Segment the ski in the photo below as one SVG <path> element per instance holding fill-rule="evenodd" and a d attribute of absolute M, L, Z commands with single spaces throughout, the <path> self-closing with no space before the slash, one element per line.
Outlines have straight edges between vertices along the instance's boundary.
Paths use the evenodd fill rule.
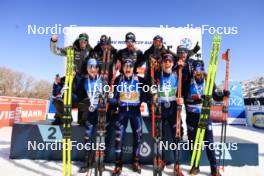
<path fill-rule="evenodd" d="M 176 143 L 178 147 L 179 145 L 178 145 L 181 139 L 181 121 L 182 105 L 177 105 L 176 122 L 176 133 L 175 139 L 176 137 Z M 178 67 L 178 82 L 177 98 L 182 98 L 182 67 L 180 64 Z M 179 164 L 179 162 L 180 158 L 180 153 L 178 148 L 176 150 L 176 161 L 174 167 L 174 176 L 182 176 L 181 170 L 179 166 L 178 167 L 176 171 L 176 164 Z M 178 58 L 181 60 L 183 60 L 183 58 Z"/>
<path fill-rule="evenodd" d="M 71 112 L 72 108 L 72 85 L 74 74 L 74 51 L 71 47 L 67 49 L 67 56 L 66 73 L 64 89 L 64 95 L 63 100 L 64 108 L 63 123 L 62 128 L 63 126 L 63 151 L 62 155 L 63 165 L 63 176 L 70 176 L 71 174 L 71 126 L 72 116 Z"/>
<path fill-rule="evenodd" d="M 162 139 L 162 127 L 161 112 L 161 108 L 158 101 L 158 98 L 155 99 L 153 94 L 152 99 L 151 105 L 152 125 L 152 136 L 154 140 L 154 151 L 153 170 L 153 175 L 156 176 L 162 176 L 163 164 L 162 155 L 162 151 L 160 147 L 160 142 Z M 156 86 L 159 84 L 159 80 L 155 80 L 155 66 L 158 67 L 160 66 L 157 59 L 150 57 L 151 61 L 150 65 L 151 69 L 151 84 Z M 158 91 L 157 93 L 156 91 L 157 95 L 159 95 Z"/>
<path fill-rule="evenodd" d="M 225 159 L 225 148 L 223 146 L 226 142 L 226 130 L 228 114 L 228 104 L 229 98 L 225 96 L 223 100 L 222 118 L 221 120 L 222 122 L 221 129 L 221 133 L 220 144 L 222 145 L 221 149 L 221 154 L 222 154 L 219 159 L 219 163 L 222 170 L 224 171 Z M 230 49 L 226 49 L 228 50 L 222 55 L 222 58 L 225 62 L 226 60 L 226 71 L 225 75 L 224 90 L 228 90 L 229 84 L 229 66 L 230 62 L 229 55 Z"/>
<path fill-rule="evenodd" d="M 204 140 L 204 137 L 207 124 L 207 121 L 210 115 L 210 101 L 211 101 L 214 84 L 216 73 L 218 62 L 218 57 L 220 46 L 221 40 L 221 36 L 217 35 L 216 34 L 213 38 L 213 42 L 211 52 L 210 61 L 208 71 L 205 88 L 204 94 L 204 98 L 202 106 L 202 112 L 201 112 L 195 139 L 193 153 L 192 152 L 191 163 L 192 168 L 193 166 L 198 167 L 199 162 L 201 154 L 202 144 Z"/>
<path fill-rule="evenodd" d="M 107 100 L 108 95 L 103 92 L 104 93 L 100 93 L 99 97 L 98 110 L 98 122 L 97 127 L 96 144 L 99 145 L 105 143 L 105 139 L 106 127 L 105 128 L 106 120 L 107 105 L 108 107 Z M 108 83 L 109 70 L 111 53 L 111 49 L 112 48 L 108 47 L 104 49 L 103 54 L 103 58 L 102 69 L 100 75 L 101 78 L 103 82 Z M 100 147 L 96 150 L 95 155 L 95 176 L 102 176 L 104 168 L 104 154 L 105 156 L 104 150 L 101 150 Z"/>
<path fill-rule="evenodd" d="M 112 93 L 113 89 L 112 91 L 112 85 L 114 85 L 115 77 L 116 79 L 117 75 L 121 68 L 121 63 L 117 62 L 116 65 L 115 63 L 113 67 L 114 69 L 112 78 L 110 82 L 110 90 Z"/>

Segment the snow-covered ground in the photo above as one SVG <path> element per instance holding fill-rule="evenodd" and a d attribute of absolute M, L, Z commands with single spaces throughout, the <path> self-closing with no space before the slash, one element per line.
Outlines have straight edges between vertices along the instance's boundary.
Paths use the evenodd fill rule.
<path fill-rule="evenodd" d="M 12 127 L 5 127 L 0 129 L 0 175 L 9 176 L 39 176 L 37 175 L 46 176 L 61 176 L 61 170 L 62 166 L 61 162 L 48 161 L 40 160 L 10 160 L 9 158 L 11 138 Z M 229 137 L 237 137 L 245 139 L 247 141 L 253 142 L 259 144 L 259 166 L 250 166 L 236 167 L 226 166 L 225 171 L 221 174 L 224 176 L 264 176 L 264 130 L 258 130 L 251 127 L 233 126 L 228 126 L 227 128 Z M 131 171 L 130 166 L 125 166 L 123 170 L 122 175 L 129 176 L 140 175 Z M 152 175 L 152 166 L 144 166 L 141 175 L 148 176 Z M 73 173 L 72 175 L 78 176 L 87 175 L 85 174 L 78 174 L 78 167 L 81 163 L 75 162 L 72 167 Z M 199 167 L 201 171 L 199 175 L 204 175 L 202 176 L 210 175 L 210 170 L 209 166 Z M 173 165 L 165 167 L 164 175 L 172 175 Z M 113 165 L 107 165 L 104 175 L 111 175 L 111 170 L 113 169 Z M 185 175 L 189 175 L 188 172 L 191 166 L 183 165 L 182 167 Z M 214 126 L 214 134 L 218 136 L 220 135 L 220 126 Z"/>

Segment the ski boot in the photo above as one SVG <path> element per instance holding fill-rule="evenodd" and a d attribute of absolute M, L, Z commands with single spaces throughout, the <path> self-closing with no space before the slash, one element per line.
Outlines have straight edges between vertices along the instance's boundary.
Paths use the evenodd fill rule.
<path fill-rule="evenodd" d="M 140 175 L 141 171 L 141 167 L 139 163 L 140 162 L 133 162 L 132 166 L 132 170 L 135 172 L 139 173 Z"/>
<path fill-rule="evenodd" d="M 84 165 L 80 168 L 78 172 L 81 173 L 87 173 L 89 171 L 90 167 L 89 168 L 90 165 L 89 160 L 86 156 Z"/>
<path fill-rule="evenodd" d="M 112 176 L 119 176 L 121 174 L 122 170 L 122 164 L 119 160 L 118 163 L 117 161 L 114 169 L 112 172 Z"/>
<path fill-rule="evenodd" d="M 85 166 L 82 166 L 79 170 L 78 172 L 80 173 L 84 173 L 88 172 L 89 168 L 86 164 Z"/>
<path fill-rule="evenodd" d="M 135 157 L 134 159 L 133 157 L 132 169 L 134 172 L 138 172 L 140 175 L 141 171 L 141 167 L 139 162 L 139 158 Z"/>
<path fill-rule="evenodd" d="M 211 176 L 221 176 L 221 175 L 219 171 L 218 167 L 215 166 L 211 166 Z"/>
<path fill-rule="evenodd" d="M 62 121 L 60 116 L 59 118 L 56 114 L 54 117 L 56 119 L 50 124 L 55 125 L 62 125 Z"/>
<path fill-rule="evenodd" d="M 195 176 L 193 175 L 198 175 L 200 171 L 199 169 L 199 165 L 198 167 L 195 167 L 193 166 L 190 171 L 190 173 L 189 171 L 190 175 Z"/>
<path fill-rule="evenodd" d="M 184 173 L 183 175 L 182 169 L 181 169 L 179 164 L 176 164 L 174 168 L 174 176 L 184 176 Z"/>
<path fill-rule="evenodd" d="M 161 160 L 161 162 L 159 164 L 160 167 L 162 171 L 163 171 L 166 165 L 166 161 L 165 160 Z"/>
<path fill-rule="evenodd" d="M 86 151 L 85 156 L 84 165 L 79 169 L 79 173 L 85 173 L 89 172 L 90 167 L 91 168 L 93 161 L 93 152 L 89 151 Z M 86 145 L 87 142 L 88 143 L 89 140 L 85 138 L 84 140 Z"/>

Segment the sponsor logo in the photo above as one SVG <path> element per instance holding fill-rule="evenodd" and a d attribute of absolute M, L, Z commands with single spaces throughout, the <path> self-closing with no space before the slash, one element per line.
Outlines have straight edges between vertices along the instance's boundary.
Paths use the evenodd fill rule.
<path fill-rule="evenodd" d="M 264 129 L 264 112 L 254 112 L 253 115 L 252 119 L 251 122 L 252 120 L 252 125 L 257 128 L 261 128 Z"/>
<path fill-rule="evenodd" d="M 190 49 L 192 47 L 192 43 L 190 39 L 188 38 L 184 38 L 180 41 L 180 45 L 182 45 L 187 48 Z"/>
<path fill-rule="evenodd" d="M 20 107 L 17 107 L 16 110 L 12 111 L 0 111 L 0 120 L 1 120 L 18 119 L 19 117 L 23 118 L 27 118 L 42 117 L 43 115 L 43 111 L 41 110 L 24 110 Z"/>
<path fill-rule="evenodd" d="M 140 150 L 140 155 L 144 157 L 146 157 L 150 155 L 151 151 L 151 149 L 149 145 L 145 142 L 144 141 L 141 145 Z"/>
<path fill-rule="evenodd" d="M 224 158 L 226 160 L 232 160 L 232 158 L 228 148 L 226 144 L 222 143 L 224 144 L 218 143 L 216 143 L 214 144 L 218 146 L 216 150 L 215 151 L 216 157 L 217 159 Z"/>

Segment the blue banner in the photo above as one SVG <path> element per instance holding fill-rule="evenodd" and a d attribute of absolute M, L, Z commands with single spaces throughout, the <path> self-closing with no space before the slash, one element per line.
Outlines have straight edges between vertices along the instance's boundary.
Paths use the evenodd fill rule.
<path fill-rule="evenodd" d="M 245 107 L 244 100 L 242 92 L 242 88 L 239 82 L 237 82 L 231 81 L 229 84 L 229 89 L 230 93 L 228 110 L 229 118 L 230 123 L 235 124 L 245 124 L 246 122 Z"/>

